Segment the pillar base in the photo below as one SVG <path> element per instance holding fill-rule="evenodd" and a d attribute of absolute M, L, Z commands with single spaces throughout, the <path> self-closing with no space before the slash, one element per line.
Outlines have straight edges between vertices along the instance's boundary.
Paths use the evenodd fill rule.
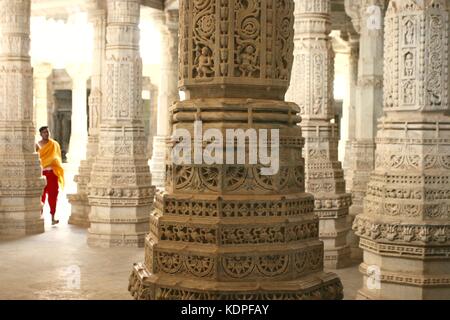
<path fill-rule="evenodd" d="M 379 289 L 368 289 L 366 286 L 357 292 L 356 300 L 448 300 L 450 297 L 450 288 L 432 284 L 428 287 L 424 287 L 413 285 L 407 285 L 399 283 L 386 282 L 382 281 Z M 364 283 L 372 281 L 365 276 L 364 277 Z M 399 274 L 399 279 L 404 278 L 409 276 Z"/>
<path fill-rule="evenodd" d="M 348 208 L 351 204 L 351 198 L 350 194 L 340 194 L 336 195 L 317 196 L 315 200 L 315 212 L 319 219 L 319 237 L 324 243 L 324 267 L 334 269 L 345 268 L 351 264 L 350 253 L 350 248 L 347 241 L 351 228 L 351 224 L 348 223 Z"/>
<path fill-rule="evenodd" d="M 90 225 L 89 217 L 90 207 L 87 192 L 87 186 L 90 181 L 90 176 L 92 169 L 93 159 L 97 152 L 98 144 L 96 140 L 97 136 L 92 136 L 89 140 L 87 158 L 89 159 L 81 161 L 78 173 L 74 178 L 74 182 L 77 183 L 77 194 L 66 195 L 71 205 L 71 215 L 69 219 L 69 224 L 78 226 L 84 228 L 88 228 Z"/>
<path fill-rule="evenodd" d="M 92 247 L 110 248 L 111 247 L 144 247 L 145 243 L 145 238 L 149 230 L 149 214 L 151 210 L 151 206 L 132 207 L 100 207 L 92 206 L 89 218 L 91 224 L 87 240 L 88 245 Z"/>
<path fill-rule="evenodd" d="M 90 229 L 89 234 L 87 240 L 88 247 L 99 248 L 127 247 L 142 248 L 145 244 L 145 239 L 146 233 L 134 234 L 123 235 L 115 234 L 93 234 Z"/>
<path fill-rule="evenodd" d="M 350 252 L 352 262 L 355 262 L 359 263 L 363 261 L 363 250 L 359 248 L 359 238 L 352 229 L 350 231 L 347 235 L 347 242 L 349 245 L 351 253 Z M 349 223 L 352 227 L 355 216 L 350 215 L 348 217 Z"/>
<path fill-rule="evenodd" d="M 351 154 L 352 156 L 351 165 L 349 169 L 347 177 L 348 187 L 352 195 L 352 205 L 349 209 L 349 214 L 352 224 L 356 216 L 363 213 L 363 206 L 364 198 L 366 194 L 367 186 L 370 180 L 370 176 L 375 168 L 375 152 L 376 146 L 373 141 L 369 141 L 353 140 Z M 363 257 L 363 252 L 359 247 L 359 237 L 351 230 L 348 237 L 351 253 L 352 260 L 361 262 Z"/>
<path fill-rule="evenodd" d="M 343 246 L 345 247 L 331 249 L 327 250 L 325 247 L 324 254 L 324 267 L 330 269 L 338 269 L 345 268 L 351 265 L 352 261 L 351 260 L 351 252 L 349 247 L 347 246 Z"/>
<path fill-rule="evenodd" d="M 87 196 L 85 195 L 72 194 L 67 196 L 68 199 L 71 205 L 71 215 L 68 222 L 69 224 L 84 228 L 89 228 L 90 224 L 89 217 L 90 208 Z"/>
<path fill-rule="evenodd" d="M 389 241 L 369 238 L 365 235 L 361 240 L 360 246 L 364 249 L 364 262 L 360 264 L 359 270 L 363 277 L 363 286 L 358 294 L 362 298 L 377 300 L 421 300 L 450 299 L 450 276 L 448 272 L 448 255 L 449 247 L 444 242 L 440 245 L 430 244 L 425 245 L 418 240 L 407 242 L 397 240 Z M 422 225 L 417 227 L 418 232 L 433 234 L 428 230 L 434 230 L 435 226 Z M 416 230 L 409 225 L 401 225 L 395 230 L 402 234 L 408 234 L 403 230 Z M 364 225 L 368 230 L 377 230 L 365 220 Z M 436 226 L 436 229 L 445 229 L 449 226 Z M 386 226 L 386 230 L 394 230 L 392 226 Z M 361 232 L 362 223 L 359 223 L 361 229 L 357 232 Z"/>
<path fill-rule="evenodd" d="M 351 179 L 348 182 L 348 187 L 352 194 L 353 205 L 350 208 L 350 215 L 355 216 L 363 212 L 363 202 L 367 189 L 367 185 L 370 180 L 370 176 L 375 168 L 375 152 L 376 146 L 373 140 L 358 140 L 353 142 L 352 147 L 352 161 L 349 169 L 352 173 Z"/>
<path fill-rule="evenodd" d="M 9 211 L 5 210 L 0 212 L 0 240 L 13 239 L 22 237 L 32 235 L 40 234 L 45 232 L 44 224 L 44 220 L 40 218 L 41 214 L 39 210 L 33 209 L 28 209 L 14 208 L 14 211 Z"/>
<path fill-rule="evenodd" d="M 251 299 L 254 300 L 272 300 L 276 299 L 291 300 L 339 300 L 343 298 L 343 288 L 339 279 L 335 274 L 322 272 L 313 274 L 300 280 L 292 281 L 243 282 L 210 282 L 198 280 L 188 280 L 184 278 L 175 279 L 173 276 L 155 275 L 148 272 L 143 264 L 139 263 L 134 265 L 129 284 L 129 290 L 134 298 L 138 300 L 243 300 Z"/>

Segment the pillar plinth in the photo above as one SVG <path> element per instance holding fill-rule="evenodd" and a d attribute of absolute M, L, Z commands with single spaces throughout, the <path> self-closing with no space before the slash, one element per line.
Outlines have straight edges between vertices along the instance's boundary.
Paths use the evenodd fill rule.
<path fill-rule="evenodd" d="M 175 104 L 170 110 L 173 135 L 181 132 L 188 133 L 194 139 L 172 140 L 167 164 L 166 191 L 157 194 L 155 208 L 150 217 L 151 231 L 146 238 L 145 261 L 135 265 L 130 278 L 129 291 L 137 299 L 342 299 L 342 286 L 337 276 L 323 271 L 323 244 L 319 239 L 318 220 L 314 213 L 314 198 L 305 192 L 302 150 L 304 143 L 299 125 L 298 106 L 283 100 L 288 87 L 293 58 L 294 1 L 197 2 L 188 0 L 180 0 L 180 87 L 186 91 L 187 100 Z M 279 149 L 279 169 L 269 173 L 262 161 L 240 163 L 232 160 L 224 164 L 201 161 L 177 161 L 172 151 L 182 142 L 193 141 L 202 152 L 225 136 L 227 131 L 267 129 L 272 136 L 279 132 L 279 144 L 273 143 L 268 147 Z M 205 139 L 201 144 L 194 135 L 198 122 L 202 122 L 203 130 L 214 129 L 218 140 Z M 223 148 L 224 157 L 237 154 L 237 145 Z M 193 160 L 197 151 L 192 150 L 191 154 Z"/>
<path fill-rule="evenodd" d="M 102 104 L 102 91 L 103 68 L 105 54 L 106 36 L 106 9 L 98 9 L 90 12 L 89 16 L 94 28 L 94 42 L 93 61 L 91 83 L 91 92 L 88 100 L 89 108 L 89 134 L 86 151 L 86 160 L 81 160 L 78 173 L 73 179 L 77 184 L 77 193 L 68 195 L 69 202 L 71 203 L 71 215 L 69 219 L 69 224 L 75 225 L 86 228 L 90 226 L 89 217 L 90 208 L 89 204 L 87 187 L 90 182 L 93 162 L 98 152 L 99 129 L 100 115 Z"/>
<path fill-rule="evenodd" d="M 153 202 L 154 188 L 151 184 L 151 178 L 146 151 L 147 139 L 144 131 L 142 93 L 142 62 L 139 52 L 139 40 L 140 0 L 107 0 L 107 8 L 108 12 L 106 38 L 105 69 L 103 83 L 103 99 L 99 132 L 98 154 L 95 158 L 88 188 L 88 197 L 90 206 L 88 244 L 97 247 L 126 246 L 142 246 L 149 229 L 149 217 Z"/>
<path fill-rule="evenodd" d="M 31 7 L 30 0 L 0 0 L 0 7 L 0 142 L 0 197 L 0 239 L 11 238 L 40 233 L 44 232 L 44 220 L 40 219 L 41 211 L 41 197 L 45 184 L 45 180 L 41 175 L 41 170 L 38 156 L 35 151 L 35 125 L 33 119 L 33 74 L 31 66 L 29 53 L 30 47 L 30 21 Z"/>
<path fill-rule="evenodd" d="M 359 299 L 450 299 L 450 215 L 450 123 L 448 99 L 449 86 L 448 59 L 449 51 L 448 10 L 447 1 L 426 0 L 421 3 L 408 0 L 391 0 L 387 12 L 385 22 L 384 115 L 378 123 L 375 169 L 368 184 L 363 213 L 356 216 L 353 227 L 360 240 L 360 247 L 364 252 L 364 260 L 360 267 L 363 278 L 363 286 L 359 292 Z"/>

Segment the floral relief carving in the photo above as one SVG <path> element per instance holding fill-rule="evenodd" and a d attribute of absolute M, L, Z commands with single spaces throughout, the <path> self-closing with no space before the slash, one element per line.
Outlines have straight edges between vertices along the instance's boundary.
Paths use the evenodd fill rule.
<path fill-rule="evenodd" d="M 281 297 L 309 299 L 322 298 L 340 299 L 342 295 L 340 280 L 333 274 L 323 272 L 323 247 L 319 239 L 319 229 L 312 196 L 305 193 L 305 167 L 302 155 L 304 140 L 301 136 L 299 109 L 294 103 L 284 101 L 293 62 L 294 0 L 180 0 L 180 70 L 179 87 L 186 92 L 187 100 L 176 102 L 170 109 L 171 133 L 180 127 L 192 134 L 196 132 L 195 120 L 200 120 L 210 128 L 218 128 L 222 134 L 228 129 L 241 130 L 256 129 L 279 130 L 279 165 L 274 175 L 264 175 L 263 168 L 269 168 L 263 159 L 248 162 L 249 152 L 223 147 L 224 155 L 246 155 L 245 163 L 176 163 L 170 152 L 182 142 L 178 140 L 169 145 L 166 161 L 167 168 L 166 189 L 157 193 L 153 210 L 150 215 L 150 234 L 145 246 L 153 248 L 147 254 L 162 254 L 164 266 L 152 272 L 140 264 L 134 266 L 129 289 L 136 299 L 169 299 L 262 298 Z M 240 285 L 253 287 L 255 283 L 266 283 L 268 288 L 257 289 L 262 293 L 240 292 Z M 319 290 L 312 289 L 313 284 L 301 282 L 307 274 L 320 279 Z M 305 253 L 306 267 L 295 268 L 295 256 Z M 212 146 L 212 139 L 191 154 L 191 159 Z M 165 287 L 167 282 L 174 283 L 173 289 Z M 231 293 L 229 287 L 237 288 Z"/>

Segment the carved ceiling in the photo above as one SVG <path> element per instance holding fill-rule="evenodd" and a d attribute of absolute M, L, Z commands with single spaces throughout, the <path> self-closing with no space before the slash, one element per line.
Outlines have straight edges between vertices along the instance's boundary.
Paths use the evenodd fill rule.
<path fill-rule="evenodd" d="M 67 19 L 68 16 L 74 12 L 85 11 L 96 8 L 98 6 L 104 6 L 105 0 L 32 0 L 32 16 L 45 16 L 49 18 L 62 19 Z M 344 0 L 331 0 L 332 4 L 332 15 L 333 29 L 338 30 L 348 30 L 349 26 L 351 25 L 350 20 L 345 13 L 344 6 Z M 155 9 L 161 10 L 164 9 L 174 9 L 178 8 L 179 0 L 141 0 L 142 5 Z"/>

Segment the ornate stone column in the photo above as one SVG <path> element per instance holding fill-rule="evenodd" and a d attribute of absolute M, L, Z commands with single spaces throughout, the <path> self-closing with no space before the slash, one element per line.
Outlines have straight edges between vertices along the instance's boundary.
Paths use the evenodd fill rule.
<path fill-rule="evenodd" d="M 385 25 L 384 115 L 378 124 L 376 167 L 368 185 L 363 214 L 356 216 L 354 229 L 360 238 L 360 246 L 364 251 L 364 261 L 359 268 L 364 276 L 363 287 L 359 292 L 359 298 L 380 299 L 450 299 L 450 141 L 450 123 L 448 99 L 449 81 L 448 64 L 449 46 L 448 15 L 447 0 L 437 0 L 413 1 L 409 0 L 391 0 L 387 11 Z"/>
<path fill-rule="evenodd" d="M 34 106 L 36 130 L 43 126 L 49 126 L 48 111 L 49 104 L 48 93 L 48 78 L 51 74 L 53 69 L 51 64 L 47 63 L 40 63 L 33 68 L 34 99 Z M 40 141 L 40 135 L 38 131 L 36 134 L 36 138 Z"/>
<path fill-rule="evenodd" d="M 356 30 L 360 35 L 360 47 L 358 71 L 358 84 L 356 96 L 355 135 L 352 146 L 350 170 L 351 174 L 347 179 L 348 187 L 352 194 L 353 204 L 350 209 L 350 214 L 352 219 L 363 211 L 363 201 L 370 175 L 374 169 L 375 163 L 375 139 L 377 128 L 376 124 L 378 119 L 382 114 L 383 84 L 383 21 L 387 0 L 345 0 L 347 14 L 351 17 Z M 358 237 L 351 237 L 352 257 L 362 259 L 362 253 L 358 246 Z"/>
<path fill-rule="evenodd" d="M 93 165 L 88 196 L 91 208 L 89 219 L 91 224 L 88 237 L 88 245 L 105 247 L 116 246 L 142 246 L 149 227 L 149 217 L 155 188 L 151 186 L 151 177 L 146 156 L 147 139 L 144 132 L 142 96 L 142 61 L 139 54 L 139 40 L 140 0 L 107 0 L 108 17 L 107 21 L 105 69 L 103 83 L 104 90 L 100 125 L 98 154 Z"/>
<path fill-rule="evenodd" d="M 79 174 L 73 179 L 77 184 L 77 194 L 68 195 L 72 210 L 69 223 L 75 225 L 82 227 L 89 227 L 90 224 L 88 215 L 90 211 L 87 194 L 88 192 L 87 187 L 90 180 L 93 162 L 98 152 L 99 127 L 100 115 L 102 100 L 102 80 L 105 56 L 106 34 L 106 9 L 98 9 L 90 12 L 90 19 L 94 28 L 94 42 L 93 61 L 91 83 L 91 92 L 89 98 L 89 134 L 87 148 L 86 160 L 82 160 L 79 169 Z"/>
<path fill-rule="evenodd" d="M 86 159 L 86 154 L 88 138 L 87 95 L 87 81 L 91 73 L 90 67 L 86 64 L 75 64 L 67 66 L 66 70 L 72 80 L 72 107 L 71 130 L 71 134 L 67 159 L 71 173 L 75 174 L 78 172 L 81 161 Z"/>
<path fill-rule="evenodd" d="M 346 238 L 351 226 L 347 221 L 348 211 L 351 204 L 351 195 L 346 193 L 343 172 L 338 157 L 339 132 L 337 125 L 330 123 L 335 116 L 333 108 L 334 53 L 329 35 L 331 29 L 330 0 L 296 0 L 296 20 L 294 74 L 291 87 L 293 101 L 299 104 L 301 110 L 303 135 L 305 139 L 306 183 L 306 191 L 312 193 L 315 198 L 315 211 L 320 220 L 320 239 L 325 243 L 325 266 L 332 268 L 338 268 L 346 266 L 350 263 L 350 251 Z"/>
<path fill-rule="evenodd" d="M 352 179 L 353 173 L 351 169 L 352 155 L 352 145 L 355 139 L 356 121 L 355 117 L 356 115 L 356 102 L 358 75 L 359 50 L 359 35 L 350 33 L 348 36 L 348 45 L 350 50 L 349 55 L 349 63 L 348 76 L 349 82 L 347 95 L 348 101 L 346 101 L 347 107 L 345 118 L 348 119 L 347 127 L 348 133 L 347 141 L 345 141 L 345 155 L 343 163 L 344 175 L 347 182 L 346 186 L 348 192 L 351 192 L 350 188 L 349 180 Z"/>
<path fill-rule="evenodd" d="M 135 265 L 130 281 L 129 290 L 136 299 L 338 299 L 342 297 L 342 288 L 339 280 L 335 274 L 323 272 L 323 244 L 318 237 L 318 220 L 314 213 L 314 201 L 312 196 L 304 192 L 304 165 L 302 157 L 303 143 L 297 105 L 283 101 L 288 87 L 293 57 L 293 45 L 294 1 L 200 1 L 181 0 L 180 5 L 180 86 L 186 93 L 187 100 L 175 104 L 170 110 L 173 133 L 183 131 L 192 137 L 174 141 L 173 148 L 178 148 L 180 143 L 194 142 L 195 150 L 184 154 L 198 160 L 175 162 L 170 151 L 167 167 L 166 191 L 157 195 L 155 209 L 151 216 L 151 231 L 146 240 L 145 263 Z M 267 175 L 265 162 L 244 161 L 245 165 L 236 163 L 236 151 L 245 156 L 249 153 L 230 145 L 223 149 L 219 142 L 227 135 L 227 142 L 235 142 L 236 135 L 226 134 L 227 129 L 237 134 L 238 140 L 262 129 L 270 130 L 272 155 L 279 161 L 279 170 Z M 227 164 L 209 164 L 196 157 L 213 146 L 217 147 L 217 153 L 227 157 Z M 193 139 L 199 121 L 203 122 L 203 130 L 214 129 L 216 139 Z M 260 141 L 264 146 L 268 141 L 263 137 Z M 278 133 L 280 139 L 278 146 L 275 137 Z"/>
<path fill-rule="evenodd" d="M 0 142 L 0 239 L 40 233 L 44 232 L 44 221 L 40 219 L 41 209 L 40 199 L 45 183 L 41 175 L 41 170 L 38 156 L 35 152 L 35 127 L 33 121 L 33 75 L 29 56 L 30 44 L 30 0 L 0 0 Z"/>
<path fill-rule="evenodd" d="M 161 77 L 158 100 L 157 123 L 157 134 L 154 138 L 153 147 L 153 155 L 150 163 L 152 175 L 152 181 L 155 187 L 162 189 L 165 187 L 165 179 L 166 167 L 165 163 L 166 157 L 166 141 L 170 133 L 169 124 L 169 109 L 172 104 L 180 100 L 178 88 L 178 54 L 179 10 L 172 10 L 167 12 L 162 17 L 161 25 L 162 48 L 161 55 L 162 59 L 161 64 Z"/>
<path fill-rule="evenodd" d="M 356 125 L 357 121 L 356 116 L 356 107 L 358 103 L 358 75 L 359 53 L 360 48 L 359 43 L 359 35 L 350 34 L 348 43 L 350 48 L 349 75 L 349 107 L 348 138 L 345 145 L 345 156 L 343 164 L 344 174 L 346 182 L 346 191 L 352 194 L 352 189 L 354 186 L 355 173 L 358 174 L 354 169 L 353 146 L 357 144 L 356 140 Z M 361 256 L 362 253 L 358 246 L 359 240 L 352 230 L 347 235 L 347 242 L 350 247 L 352 259 L 361 261 L 362 257 Z M 348 219 L 352 225 L 356 213 L 352 208 L 354 204 L 349 209 L 350 214 Z"/>

